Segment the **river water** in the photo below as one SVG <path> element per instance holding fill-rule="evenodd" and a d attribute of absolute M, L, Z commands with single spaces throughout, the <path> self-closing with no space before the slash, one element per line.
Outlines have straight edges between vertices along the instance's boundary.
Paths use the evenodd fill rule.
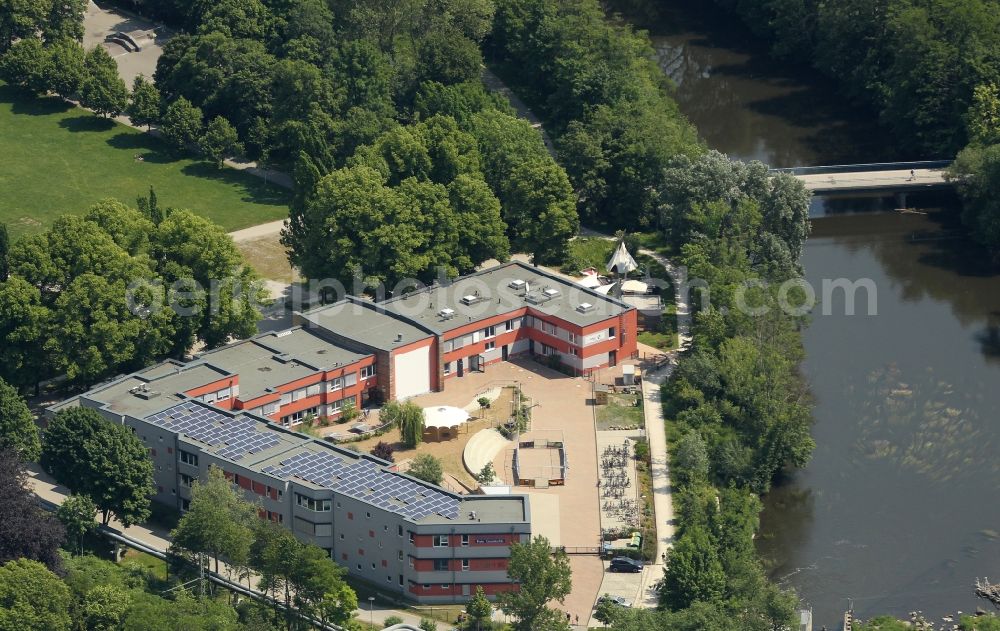
<path fill-rule="evenodd" d="M 837 629 L 852 598 L 858 616 L 922 610 L 933 619 L 979 605 L 971 589 L 976 576 L 1000 577 L 1000 275 L 982 251 L 963 236 L 952 194 L 911 195 L 907 204 L 923 214 L 895 214 L 893 199 L 866 198 L 813 201 L 813 232 L 802 256 L 807 278 L 821 296 L 824 279 L 862 280 L 875 288 L 870 300 L 865 289 L 856 292 L 855 315 L 847 315 L 845 294 L 836 292 L 817 308 L 803 338 L 808 357 L 802 366 L 815 398 L 815 453 L 810 465 L 778 484 L 766 498 L 758 547 L 774 580 L 795 589 L 814 612 L 815 627 Z M 835 89 L 809 71 L 775 63 L 738 26 L 720 19 L 701 3 L 665 0 L 657 17 L 629 17 L 651 32 L 661 65 L 676 82 L 679 104 L 710 146 L 740 159 L 760 159 L 776 167 L 900 160 L 872 113 L 845 105 Z"/>

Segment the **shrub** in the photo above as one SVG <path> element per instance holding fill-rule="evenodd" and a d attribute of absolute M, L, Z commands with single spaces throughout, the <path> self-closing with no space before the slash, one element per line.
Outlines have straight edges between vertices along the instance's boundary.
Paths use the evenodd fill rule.
<path fill-rule="evenodd" d="M 394 449 L 390 444 L 380 440 L 370 451 L 371 455 L 380 458 L 389 462 L 394 462 L 394 459 L 393 455 Z"/>
<path fill-rule="evenodd" d="M 404 622 L 400 616 L 393 615 L 385 618 L 382 624 L 386 627 L 389 627 L 400 624 Z"/>

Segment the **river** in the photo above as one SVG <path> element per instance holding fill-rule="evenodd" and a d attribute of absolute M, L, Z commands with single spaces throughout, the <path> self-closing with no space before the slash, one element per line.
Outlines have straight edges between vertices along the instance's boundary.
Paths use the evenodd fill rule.
<path fill-rule="evenodd" d="M 807 278 L 821 294 L 824 279 L 871 280 L 876 314 L 868 315 L 866 290 L 857 291 L 856 315 L 847 315 L 842 292 L 815 310 L 803 338 L 807 354 L 803 367 L 815 398 L 815 454 L 809 466 L 780 482 L 766 498 L 758 547 L 773 579 L 796 590 L 814 613 L 815 627 L 837 629 L 851 601 L 859 617 L 922 610 L 932 619 L 980 605 L 971 589 L 976 576 L 1000 577 L 1000 439 L 1000 276 L 982 251 L 967 240 L 957 222 L 956 201 L 950 193 L 910 196 L 909 205 L 923 214 L 895 214 L 893 200 L 870 198 L 813 201 L 813 232 L 802 257 Z M 629 17 L 651 32 L 660 63 L 677 84 L 676 97 L 709 146 L 741 159 L 760 159 L 775 167 L 901 160 L 870 112 L 845 105 L 835 88 L 808 70 L 777 63 L 741 28 L 698 3 L 663 0 L 656 18 Z"/>

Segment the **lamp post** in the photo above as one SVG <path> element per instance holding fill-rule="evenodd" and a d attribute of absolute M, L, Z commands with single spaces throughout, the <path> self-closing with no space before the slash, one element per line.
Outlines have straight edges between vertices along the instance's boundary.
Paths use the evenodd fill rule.
<path fill-rule="evenodd" d="M 374 596 L 369 596 L 368 599 L 370 607 L 370 625 L 373 629 L 374 627 L 373 618 L 373 614 L 374 600 L 375 600 Z"/>

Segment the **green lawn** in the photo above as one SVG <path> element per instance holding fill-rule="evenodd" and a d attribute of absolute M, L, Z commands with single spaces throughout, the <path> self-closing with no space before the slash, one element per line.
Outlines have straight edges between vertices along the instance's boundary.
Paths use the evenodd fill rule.
<path fill-rule="evenodd" d="M 215 221 L 229 231 L 287 217 L 290 192 L 233 169 L 218 169 L 206 162 L 174 158 L 160 141 L 142 132 L 98 117 L 55 98 L 33 98 L 0 82 L 0 222 L 6 222 L 13 237 L 43 230 L 59 215 L 80 213 L 100 199 L 114 197 L 130 203 L 153 187 L 161 205 L 190 209 Z"/>

